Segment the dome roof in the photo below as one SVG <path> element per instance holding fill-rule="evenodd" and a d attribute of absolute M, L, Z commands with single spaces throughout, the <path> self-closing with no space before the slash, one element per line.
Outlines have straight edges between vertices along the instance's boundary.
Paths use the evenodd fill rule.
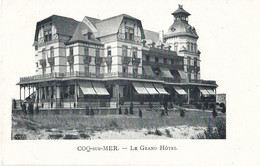
<path fill-rule="evenodd" d="M 165 35 L 166 38 L 178 36 L 188 36 L 196 38 L 198 38 L 198 36 L 194 27 L 190 26 L 187 21 L 175 21 L 169 28 L 167 33 Z"/>

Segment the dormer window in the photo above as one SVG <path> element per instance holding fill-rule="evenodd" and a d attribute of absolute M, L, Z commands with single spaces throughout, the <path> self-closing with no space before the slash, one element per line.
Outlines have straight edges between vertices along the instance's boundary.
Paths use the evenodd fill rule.
<path fill-rule="evenodd" d="M 111 46 L 108 46 L 107 49 L 107 56 L 110 57 L 112 53 L 111 52 Z"/>
<path fill-rule="evenodd" d="M 73 47 L 70 47 L 69 50 L 69 55 L 72 56 L 73 56 Z"/>
<path fill-rule="evenodd" d="M 42 59 L 46 59 L 46 53 L 45 49 L 42 49 Z"/>
<path fill-rule="evenodd" d="M 52 39 L 52 32 L 50 27 L 49 29 L 45 29 L 44 32 L 44 40 L 45 42 L 53 40 Z"/>
<path fill-rule="evenodd" d="M 128 40 L 134 40 L 134 29 L 129 27 L 125 27 L 125 38 Z"/>
<path fill-rule="evenodd" d="M 54 57 L 54 48 L 52 46 L 50 49 L 50 57 Z"/>
<path fill-rule="evenodd" d="M 134 59 L 137 58 L 137 48 L 135 46 L 133 49 L 133 57 Z"/>

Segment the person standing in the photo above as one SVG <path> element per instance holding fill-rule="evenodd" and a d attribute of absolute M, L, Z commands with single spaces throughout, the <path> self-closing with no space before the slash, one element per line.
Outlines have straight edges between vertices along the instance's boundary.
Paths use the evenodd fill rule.
<path fill-rule="evenodd" d="M 121 105 L 119 108 L 119 115 L 121 115 L 122 114 Z"/>
<path fill-rule="evenodd" d="M 133 103 L 131 101 L 130 108 L 130 114 L 133 114 Z"/>
<path fill-rule="evenodd" d="M 139 117 L 142 118 L 142 112 L 140 108 L 139 109 Z"/>
<path fill-rule="evenodd" d="M 162 104 L 161 107 L 161 116 L 164 116 L 165 114 L 164 110 L 164 106 Z"/>

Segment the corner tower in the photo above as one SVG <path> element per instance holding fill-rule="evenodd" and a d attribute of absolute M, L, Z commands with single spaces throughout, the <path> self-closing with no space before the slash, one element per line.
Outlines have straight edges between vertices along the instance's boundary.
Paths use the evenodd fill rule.
<path fill-rule="evenodd" d="M 164 41 L 171 45 L 171 49 L 179 54 L 178 55 L 185 57 L 184 58 L 184 69 L 190 82 L 193 80 L 199 80 L 200 78 L 200 53 L 197 48 L 197 41 L 199 37 L 196 32 L 195 28 L 188 24 L 188 18 L 191 14 L 186 11 L 183 9 L 183 5 L 179 5 L 179 8 L 171 14 L 174 16 L 174 20 L 173 24 L 169 27 L 168 31 L 164 36 Z"/>

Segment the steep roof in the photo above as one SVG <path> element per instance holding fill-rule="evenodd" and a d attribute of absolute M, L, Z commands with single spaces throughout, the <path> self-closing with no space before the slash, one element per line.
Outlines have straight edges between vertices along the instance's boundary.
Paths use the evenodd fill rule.
<path fill-rule="evenodd" d="M 175 11 L 171 14 L 173 15 L 182 14 L 189 16 L 190 15 L 192 15 L 183 9 L 183 5 L 179 5 L 179 8 Z"/>
<path fill-rule="evenodd" d="M 37 36 L 38 36 L 39 29 L 38 27 L 45 23 L 49 21 L 53 22 L 52 23 L 55 27 L 57 31 L 57 34 L 69 36 L 72 36 L 79 23 L 79 22 L 71 18 L 55 15 L 53 15 L 49 17 L 38 22 L 37 21 L 35 37 L 35 41 L 37 40 Z"/>
<path fill-rule="evenodd" d="M 157 42 L 159 39 L 159 34 L 160 33 L 149 30 L 145 30 L 144 28 L 145 39 L 148 40 L 152 40 L 153 42 Z"/>
<path fill-rule="evenodd" d="M 85 16 L 92 24 L 96 27 L 95 25 L 100 22 L 103 20 L 101 20 L 96 18 Z"/>
<path fill-rule="evenodd" d="M 139 24 L 141 28 L 142 38 L 144 38 L 144 33 L 142 31 L 142 25 L 140 20 L 131 16 L 130 16 L 126 14 L 122 14 L 117 16 L 112 17 L 102 20 L 98 21 L 95 25 L 98 31 L 96 35 L 96 37 L 101 37 L 110 35 L 115 34 L 118 32 L 120 25 L 124 18 L 126 18 L 134 20 Z"/>
<path fill-rule="evenodd" d="M 79 42 L 85 42 L 90 43 L 101 44 L 101 42 L 93 37 L 90 39 L 88 39 L 88 35 L 86 34 L 89 32 L 93 32 L 90 29 L 85 23 L 81 22 L 82 23 L 79 23 L 72 37 L 68 42 L 68 43 Z"/>

